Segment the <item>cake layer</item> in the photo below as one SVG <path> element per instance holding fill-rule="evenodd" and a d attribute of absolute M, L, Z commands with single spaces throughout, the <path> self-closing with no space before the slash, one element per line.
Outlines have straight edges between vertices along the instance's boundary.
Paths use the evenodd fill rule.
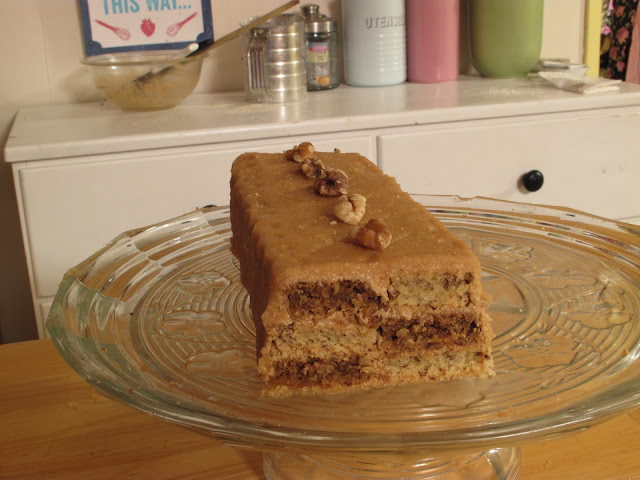
<path fill-rule="evenodd" d="M 448 380 L 462 378 L 482 378 L 488 376 L 487 371 L 492 369 L 491 360 L 481 354 L 462 350 L 454 352 L 439 352 L 427 357 L 421 356 L 403 360 L 388 359 L 381 357 L 377 359 L 366 359 L 364 364 L 356 354 L 348 358 L 322 361 L 312 358 L 302 362 L 291 362 L 284 368 L 278 367 L 269 385 L 268 395 L 282 397 L 294 394 L 336 394 L 371 388 L 397 386 L 428 381 Z"/>
<path fill-rule="evenodd" d="M 335 393 L 349 389 L 492 374 L 490 343 L 492 335 L 489 318 L 485 314 L 488 300 L 482 288 L 480 264 L 467 246 L 371 162 L 357 154 L 312 152 L 313 164 L 293 161 L 284 154 L 246 153 L 233 163 L 231 186 L 232 251 L 240 261 L 242 282 L 249 292 L 257 336 L 258 370 L 266 394 Z M 340 201 L 359 215 L 342 215 Z M 324 196 L 335 189 L 339 196 Z M 318 186 L 318 174 L 324 185 Z"/>

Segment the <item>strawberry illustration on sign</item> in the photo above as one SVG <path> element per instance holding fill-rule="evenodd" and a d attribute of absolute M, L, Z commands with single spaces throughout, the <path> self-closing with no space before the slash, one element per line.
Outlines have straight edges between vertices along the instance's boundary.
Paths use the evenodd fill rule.
<path fill-rule="evenodd" d="M 147 18 L 148 19 L 143 19 L 140 28 L 143 33 L 148 37 L 149 37 L 154 33 L 155 29 L 155 25 L 151 20 Z"/>

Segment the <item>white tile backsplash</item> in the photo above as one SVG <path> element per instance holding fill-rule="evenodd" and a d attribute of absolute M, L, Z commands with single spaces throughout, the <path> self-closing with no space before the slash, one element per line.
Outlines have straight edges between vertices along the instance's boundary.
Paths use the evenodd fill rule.
<path fill-rule="evenodd" d="M 544 13 L 543 41 L 541 54 L 541 58 L 567 58 L 573 63 L 583 63 L 584 41 L 585 0 L 545 0 Z"/>
<path fill-rule="evenodd" d="M 86 68 L 79 63 L 84 55 L 83 41 L 81 32 L 79 12 L 76 1 L 62 0 L 47 0 L 39 2 L 39 9 L 42 20 L 42 34 L 44 42 L 45 59 L 49 82 L 51 103 L 74 103 L 92 100 L 100 98 L 95 92 Z"/>
<path fill-rule="evenodd" d="M 0 68 L 0 105 L 26 105 L 55 103 L 76 103 L 100 100 L 100 96 L 94 87 L 86 68 L 79 63 L 84 55 L 84 50 L 78 2 L 74 0 L 0 0 L 0 65 L 12 65 L 12 68 Z M 203 66 L 202 76 L 195 93 L 208 93 L 241 89 L 243 85 L 243 74 L 241 60 L 241 40 L 237 39 L 211 51 Z M 261 15 L 283 4 L 284 0 L 240 0 L 232 2 L 212 0 L 212 11 L 215 37 L 219 38 L 239 27 L 241 21 L 256 15 Z M 340 14 L 339 0 L 317 0 L 322 12 L 335 16 Z"/>
<path fill-rule="evenodd" d="M 0 0 L 0 66 L 0 104 L 15 106 L 25 104 L 47 103 L 49 99 L 49 84 L 44 47 L 45 40 L 43 36 L 41 16 L 41 8 L 42 0 Z"/>
<path fill-rule="evenodd" d="M 86 70 L 79 62 L 84 53 L 77 0 L 0 0 L 0 64 L 13 66 L 0 69 L 0 104 L 26 105 L 30 104 L 87 102 L 100 99 Z M 583 40 L 582 27 L 585 0 L 547 0 L 545 6 L 545 25 L 542 55 L 546 57 L 564 57 L 576 62 L 581 61 Z M 205 62 L 196 93 L 206 93 L 241 89 L 243 84 L 241 41 L 237 39 L 217 49 L 212 50 Z M 212 11 L 215 37 L 219 38 L 237 28 L 242 21 L 250 17 L 265 13 L 281 4 L 284 0 L 240 0 L 232 2 L 212 0 Z M 322 12 L 339 19 L 341 12 L 339 0 L 316 0 Z"/>

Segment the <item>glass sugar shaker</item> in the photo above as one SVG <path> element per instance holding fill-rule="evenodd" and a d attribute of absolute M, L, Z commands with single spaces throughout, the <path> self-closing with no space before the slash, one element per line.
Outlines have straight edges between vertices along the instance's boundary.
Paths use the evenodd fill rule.
<path fill-rule="evenodd" d="M 301 7 L 305 22 L 306 69 L 307 73 L 307 90 L 311 91 L 331 89 L 339 86 L 337 43 L 337 21 L 319 12 L 319 6 L 315 4 L 308 4 Z"/>

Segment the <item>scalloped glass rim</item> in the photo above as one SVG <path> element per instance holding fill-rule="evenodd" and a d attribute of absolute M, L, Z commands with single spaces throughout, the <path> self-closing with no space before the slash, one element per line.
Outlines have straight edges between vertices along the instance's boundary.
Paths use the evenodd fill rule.
<path fill-rule="evenodd" d="M 268 448 L 290 448 L 330 452 L 401 452 L 410 448 L 439 452 L 484 449 L 515 444 L 578 430 L 640 405 L 640 228 L 562 208 L 507 202 L 484 198 L 462 199 L 458 197 L 417 195 L 413 196 L 474 247 L 486 271 L 485 283 L 494 289 L 492 307 L 498 335 L 494 343 L 499 374 L 491 380 L 468 380 L 380 390 L 335 397 L 303 397 L 284 401 L 263 398 L 246 359 L 254 353 L 246 293 L 237 281 L 237 266 L 228 252 L 230 231 L 227 207 L 206 208 L 150 226 L 126 232 L 64 275 L 46 325 L 63 357 L 86 381 L 117 400 L 176 423 L 207 432 L 229 443 Z M 538 365 L 541 352 L 548 356 L 547 364 Z M 221 290 L 214 298 L 209 295 L 211 285 Z M 212 312 L 223 312 L 222 319 L 212 317 Z"/>

